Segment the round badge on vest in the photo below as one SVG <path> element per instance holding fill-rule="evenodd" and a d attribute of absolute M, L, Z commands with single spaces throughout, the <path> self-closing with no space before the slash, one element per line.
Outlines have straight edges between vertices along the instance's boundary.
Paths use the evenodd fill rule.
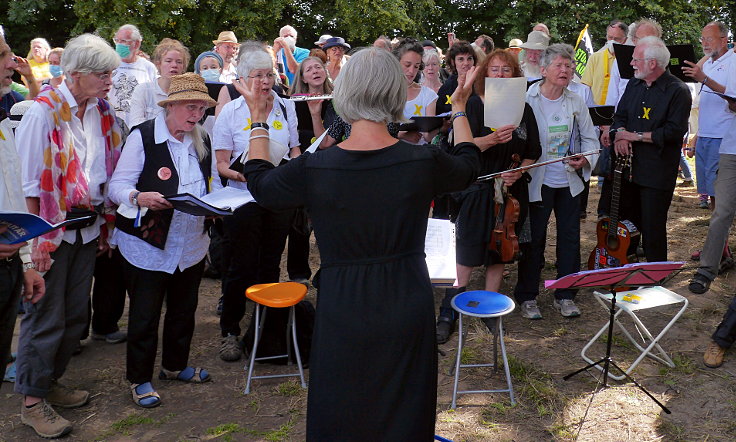
<path fill-rule="evenodd" d="M 171 170 L 167 167 L 162 167 L 158 170 L 157 174 L 158 178 L 165 181 L 171 178 L 172 174 Z"/>

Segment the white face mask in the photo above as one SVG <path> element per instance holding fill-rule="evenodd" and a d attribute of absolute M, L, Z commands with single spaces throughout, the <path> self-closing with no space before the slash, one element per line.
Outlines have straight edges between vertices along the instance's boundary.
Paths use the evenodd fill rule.
<path fill-rule="evenodd" d="M 291 36 L 286 36 L 288 37 L 284 37 L 284 39 L 291 50 L 292 52 L 295 50 L 296 44 L 296 38 L 295 38 Z"/>
<path fill-rule="evenodd" d="M 200 71 L 200 75 L 208 82 L 219 82 L 220 72 L 218 69 L 206 69 L 208 70 L 204 70 Z"/>

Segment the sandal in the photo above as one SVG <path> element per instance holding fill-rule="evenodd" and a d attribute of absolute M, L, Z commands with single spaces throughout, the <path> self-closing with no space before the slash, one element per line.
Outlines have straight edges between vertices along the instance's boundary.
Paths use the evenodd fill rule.
<path fill-rule="evenodd" d="M 131 384 L 130 388 L 132 396 L 133 402 L 137 405 L 144 408 L 153 408 L 159 406 L 161 403 L 161 399 L 158 393 L 153 388 L 150 382 L 147 382 L 143 384 Z"/>
<path fill-rule="evenodd" d="M 176 380 L 193 383 L 202 383 L 210 381 L 211 377 L 207 371 L 199 367 L 196 368 L 192 367 L 186 367 L 185 369 L 178 371 L 170 371 L 162 368 L 159 374 L 159 379 L 164 380 Z"/>
<path fill-rule="evenodd" d="M 703 294 L 709 290 L 709 287 L 712 281 L 708 279 L 704 274 L 696 273 L 690 281 L 688 286 L 688 290 L 693 293 L 698 294 Z"/>

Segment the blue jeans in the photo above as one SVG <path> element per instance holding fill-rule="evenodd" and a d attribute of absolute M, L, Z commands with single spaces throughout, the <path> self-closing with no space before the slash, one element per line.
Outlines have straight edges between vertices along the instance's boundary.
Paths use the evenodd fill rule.
<path fill-rule="evenodd" d="M 518 282 L 513 295 L 519 303 L 535 299 L 539 293 L 539 288 L 542 266 L 544 262 L 544 251 L 546 244 L 547 228 L 552 211 L 554 210 L 556 222 L 556 246 L 557 278 L 580 271 L 581 262 L 580 255 L 580 195 L 572 197 L 569 187 L 559 188 L 553 188 L 543 185 L 541 189 L 542 201 L 529 203 L 529 214 L 531 229 L 531 242 L 523 247 L 518 266 Z M 557 289 L 555 293 L 555 299 L 574 299 L 577 290 L 567 289 Z"/>
<path fill-rule="evenodd" d="M 718 170 L 719 158 L 719 150 L 722 138 L 718 138 L 698 137 L 696 145 L 695 157 L 696 169 L 697 191 L 700 194 L 706 194 L 710 196 L 715 196 L 715 186 L 716 174 Z"/>

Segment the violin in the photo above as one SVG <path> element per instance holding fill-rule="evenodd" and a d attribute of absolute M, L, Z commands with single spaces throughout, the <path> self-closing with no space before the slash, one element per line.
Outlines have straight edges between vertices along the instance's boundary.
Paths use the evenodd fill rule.
<path fill-rule="evenodd" d="M 520 213 L 520 203 L 508 192 L 508 188 L 504 184 L 503 189 L 503 203 L 495 202 L 494 207 L 495 223 L 488 246 L 488 250 L 496 252 L 499 256 L 502 262 L 509 262 L 517 259 L 519 254 L 519 247 L 518 238 L 515 232 L 515 223 L 518 222 Z M 513 169 L 519 166 L 520 162 L 520 158 L 518 154 L 512 154 L 512 162 L 508 169 Z"/>

